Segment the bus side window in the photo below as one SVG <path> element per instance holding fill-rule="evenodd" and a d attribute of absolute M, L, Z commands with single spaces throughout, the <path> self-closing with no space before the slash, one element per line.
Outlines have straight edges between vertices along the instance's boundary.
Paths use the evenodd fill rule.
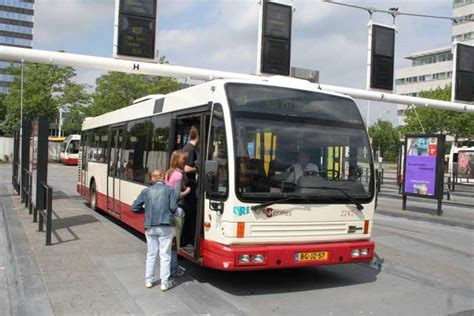
<path fill-rule="evenodd" d="M 159 115 L 161 116 L 156 116 L 151 119 L 152 127 L 151 134 L 151 138 L 147 152 L 146 169 L 148 170 L 148 174 L 155 170 L 160 170 L 165 171 L 168 167 L 168 163 L 169 139 L 171 119 L 171 115 Z M 146 179 L 146 182 L 149 183 L 150 179 Z"/>
<path fill-rule="evenodd" d="M 212 117 L 209 145 L 207 158 L 211 160 L 217 161 L 218 165 L 217 178 L 218 189 L 217 196 L 215 194 L 213 198 L 219 198 L 226 199 L 228 192 L 228 157 L 225 126 L 224 121 L 223 110 L 221 104 L 214 104 L 214 111 Z"/>
<path fill-rule="evenodd" d="M 125 145 L 123 154 L 127 161 L 125 165 L 125 179 L 141 183 L 147 182 L 148 178 L 147 173 L 152 172 L 147 169 L 148 149 L 151 145 L 153 129 L 153 123 L 148 119 L 140 119 L 128 123 L 127 130 L 127 135 L 125 141 Z"/>

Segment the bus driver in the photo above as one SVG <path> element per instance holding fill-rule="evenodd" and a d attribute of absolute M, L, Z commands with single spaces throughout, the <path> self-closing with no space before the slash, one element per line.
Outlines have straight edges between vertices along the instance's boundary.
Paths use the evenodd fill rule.
<path fill-rule="evenodd" d="M 309 162 L 310 158 L 310 155 L 306 152 L 301 150 L 298 154 L 298 163 L 294 164 L 287 169 L 287 171 L 293 172 L 292 173 L 287 179 L 288 182 L 292 182 L 297 183 L 299 178 L 304 175 L 309 175 L 315 173 L 317 173 L 319 170 L 317 166 Z"/>

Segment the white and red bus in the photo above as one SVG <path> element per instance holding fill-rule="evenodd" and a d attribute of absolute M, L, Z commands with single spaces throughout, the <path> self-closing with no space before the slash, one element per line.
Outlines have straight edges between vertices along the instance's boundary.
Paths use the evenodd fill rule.
<path fill-rule="evenodd" d="M 74 135 L 69 135 L 63 142 L 62 149 L 60 155 L 60 160 L 63 164 L 70 165 L 77 165 L 78 163 L 79 158 L 80 144 L 81 137 L 80 135 L 72 134 Z"/>
<path fill-rule="evenodd" d="M 179 254 L 201 265 L 222 270 L 252 270 L 366 262 L 372 260 L 374 253 L 374 243 L 371 239 L 374 214 L 375 190 L 372 152 L 362 117 L 354 101 L 347 96 L 320 91 L 315 84 L 302 80 L 280 77 L 250 80 L 215 80 L 165 95 L 156 95 L 140 99 L 132 105 L 97 117 L 85 119 L 83 127 L 77 191 L 90 203 L 92 208 L 106 212 L 140 232 L 144 232 L 143 215 L 131 212 L 131 205 L 142 189 L 150 183 L 149 173 L 155 169 L 167 170 L 171 152 L 184 146 L 188 140 L 188 131 L 193 124 L 200 129 L 198 188 L 198 201 L 195 209 L 196 227 L 192 228 L 195 239 L 193 247 L 179 248 Z"/>

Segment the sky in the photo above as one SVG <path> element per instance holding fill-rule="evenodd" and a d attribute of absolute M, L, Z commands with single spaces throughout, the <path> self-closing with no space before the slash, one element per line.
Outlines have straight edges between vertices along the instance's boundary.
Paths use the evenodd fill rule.
<path fill-rule="evenodd" d="M 245 73 L 256 73 L 258 18 L 259 5 L 257 0 L 158 0 L 158 53 L 175 65 Z M 320 83 L 357 88 L 366 88 L 367 43 L 367 25 L 370 15 L 365 11 L 327 3 L 320 0 L 293 0 L 295 11 L 293 15 L 291 66 L 320 70 Z M 107 57 L 112 57 L 115 0 L 37 0 L 35 4 L 34 48 L 55 51 L 62 50 L 71 53 Z M 451 21 L 445 20 L 398 16 L 395 23 L 397 29 L 395 53 L 395 68 L 410 66 L 409 61 L 403 58 L 416 52 L 450 45 L 452 28 Z M 445 16 L 452 16 L 452 0 L 373 0 L 349 1 L 339 0 L 344 3 L 386 10 L 397 6 L 400 12 Z M 371 102 L 369 124 L 381 118 L 396 123 L 396 104 Z M 89 84 L 93 90 L 96 78 L 105 72 L 91 69 L 77 69 L 77 82 Z M 374 13 L 373 22 L 392 25 L 392 16 L 383 13 Z M 363 116 L 367 115 L 367 100 L 356 100 Z"/>

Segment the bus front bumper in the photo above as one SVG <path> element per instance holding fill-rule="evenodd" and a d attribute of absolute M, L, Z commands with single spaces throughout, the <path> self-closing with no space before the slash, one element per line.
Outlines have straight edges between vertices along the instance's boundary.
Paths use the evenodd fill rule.
<path fill-rule="evenodd" d="M 78 165 L 78 158 L 61 158 L 61 162 L 64 164 L 69 165 Z"/>
<path fill-rule="evenodd" d="M 327 265 L 352 263 L 359 262 L 368 262 L 372 260 L 374 255 L 374 242 L 370 240 L 338 242 L 328 243 L 296 244 L 264 245 L 235 245 L 229 246 L 217 243 L 212 241 L 202 240 L 201 249 L 202 265 L 216 269 L 229 271 L 238 270 L 252 270 L 275 269 Z"/>

